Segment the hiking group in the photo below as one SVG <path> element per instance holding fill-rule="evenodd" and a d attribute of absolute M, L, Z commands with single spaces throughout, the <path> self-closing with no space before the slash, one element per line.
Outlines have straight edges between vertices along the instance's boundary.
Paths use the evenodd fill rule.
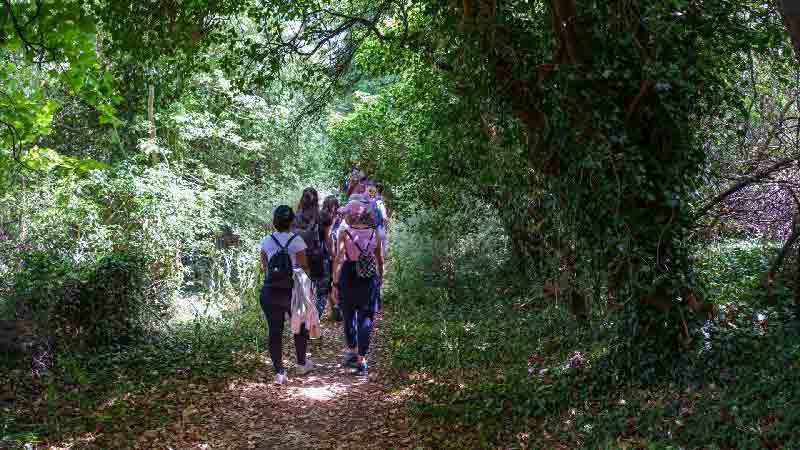
<path fill-rule="evenodd" d="M 330 315 L 333 320 L 343 322 L 346 344 L 343 365 L 353 368 L 358 376 L 368 376 L 367 360 L 374 317 L 381 305 L 381 291 L 384 274 L 387 212 L 382 196 L 383 185 L 369 180 L 361 169 L 353 169 L 345 186 L 347 200 L 343 207 L 335 195 L 326 196 L 320 208 L 318 192 L 312 187 L 304 189 L 296 211 L 286 205 L 280 205 L 274 211 L 272 224 L 275 230 L 261 241 L 261 263 L 266 275 L 259 299 L 268 325 L 268 348 L 275 372 L 275 383 L 284 384 L 289 382 L 282 358 L 282 340 L 285 324 L 288 318 L 294 339 L 297 360 L 296 375 L 303 375 L 314 369 L 313 363 L 306 357 L 309 338 L 320 338 L 320 321 L 328 303 L 332 305 Z"/>

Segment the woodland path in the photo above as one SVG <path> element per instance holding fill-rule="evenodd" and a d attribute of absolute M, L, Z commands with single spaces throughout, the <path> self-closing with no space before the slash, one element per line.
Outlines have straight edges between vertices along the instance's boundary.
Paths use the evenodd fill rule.
<path fill-rule="evenodd" d="M 370 359 L 371 363 L 369 380 L 357 377 L 340 365 L 344 339 L 341 323 L 323 320 L 323 339 L 311 341 L 309 345 L 310 356 L 316 366 L 316 370 L 304 376 L 293 376 L 294 358 L 293 340 L 284 338 L 284 360 L 289 370 L 289 383 L 280 387 L 272 383 L 273 372 L 267 356 L 263 355 L 265 362 L 250 378 L 234 380 L 217 397 L 216 407 L 208 414 L 192 418 L 193 433 L 200 438 L 191 448 L 214 450 L 223 449 L 256 449 L 261 450 L 284 449 L 398 449 L 415 448 L 414 439 L 409 436 L 402 395 L 391 388 L 382 378 L 383 364 L 381 325 L 382 317 L 377 318 Z"/>

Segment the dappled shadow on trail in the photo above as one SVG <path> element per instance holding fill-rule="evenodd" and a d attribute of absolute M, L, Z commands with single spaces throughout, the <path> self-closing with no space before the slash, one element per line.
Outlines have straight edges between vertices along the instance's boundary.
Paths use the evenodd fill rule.
<path fill-rule="evenodd" d="M 300 449 L 416 449 L 420 440 L 410 436 L 405 409 L 410 393 L 392 376 L 384 357 L 381 320 L 378 316 L 370 361 L 370 379 L 359 378 L 340 364 L 344 343 L 341 323 L 323 322 L 323 339 L 310 342 L 308 352 L 317 369 L 304 376 L 294 376 L 295 357 L 292 338 L 287 334 L 284 340 L 284 361 L 289 371 L 289 384 L 281 386 L 274 385 L 272 365 L 265 351 L 259 353 L 247 350 L 233 352 L 231 361 L 215 366 L 206 354 L 198 354 L 170 376 L 159 376 L 155 373 L 141 379 L 143 384 L 134 389 L 123 383 L 125 372 L 118 376 L 118 390 L 96 405 L 83 406 L 72 403 L 55 410 L 58 423 L 66 425 L 55 440 L 37 442 L 32 448 L 37 450 L 160 449 L 181 450 Z M 220 373 L 210 374 L 206 372 L 209 367 L 219 367 Z M 9 447 L 0 438 L 0 449 Z"/>
<path fill-rule="evenodd" d="M 217 394 L 217 401 L 206 410 L 192 414 L 187 435 L 194 442 L 186 442 L 182 448 L 203 449 L 388 449 L 414 448 L 414 440 L 408 434 L 403 408 L 403 398 L 399 395 L 392 395 L 390 387 L 381 381 L 381 341 L 378 335 L 372 357 L 370 379 L 359 378 L 340 364 L 343 339 L 340 323 L 323 322 L 323 340 L 310 342 L 309 353 L 316 366 L 316 370 L 304 376 L 293 376 L 293 348 L 289 339 L 285 339 L 284 360 L 289 368 L 289 384 L 282 386 L 272 384 L 273 371 L 266 355 L 264 365 L 250 377 L 233 381 L 221 392 Z"/>

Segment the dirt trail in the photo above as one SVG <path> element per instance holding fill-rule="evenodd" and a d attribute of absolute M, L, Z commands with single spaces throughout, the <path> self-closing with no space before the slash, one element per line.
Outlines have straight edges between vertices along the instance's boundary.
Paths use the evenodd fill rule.
<path fill-rule="evenodd" d="M 317 369 L 304 376 L 294 376 L 294 352 L 292 339 L 284 339 L 284 361 L 289 369 L 289 384 L 281 386 L 272 384 L 273 373 L 270 362 L 248 379 L 240 379 L 230 384 L 218 397 L 217 407 L 214 412 L 192 420 L 194 429 L 200 438 L 193 448 L 213 450 L 222 449 L 396 449 L 415 448 L 414 441 L 408 434 L 402 396 L 385 383 L 382 377 L 383 362 L 382 357 L 381 318 L 377 318 L 370 358 L 370 379 L 358 378 L 340 364 L 344 341 L 341 323 L 323 321 L 323 339 L 309 342 L 309 354 Z"/>

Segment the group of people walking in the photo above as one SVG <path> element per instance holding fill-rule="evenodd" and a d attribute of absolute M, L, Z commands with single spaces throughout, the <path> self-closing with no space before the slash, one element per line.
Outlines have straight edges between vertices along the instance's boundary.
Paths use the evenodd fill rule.
<path fill-rule="evenodd" d="M 261 263 L 266 275 L 259 300 L 268 325 L 268 348 L 275 372 L 275 383 L 284 384 L 289 381 L 282 359 L 282 339 L 285 323 L 293 315 L 292 298 L 298 276 L 310 278 L 312 289 L 315 294 L 317 317 L 322 318 L 327 305 L 331 304 L 330 316 L 335 321 L 343 322 L 346 347 L 343 358 L 343 365 L 355 369 L 355 374 L 366 377 L 368 373 L 368 355 L 374 318 L 381 306 L 386 244 L 387 209 L 383 200 L 383 186 L 368 179 L 364 172 L 356 168 L 352 171 L 344 189 L 347 199 L 343 206 L 335 195 L 326 196 L 320 207 L 318 192 L 312 187 L 305 188 L 295 211 L 289 205 L 280 205 L 274 210 L 273 221 L 274 231 L 261 241 Z M 310 329 L 304 322 L 293 336 L 297 358 L 296 375 L 303 375 L 313 370 L 315 365 L 306 357 Z"/>

